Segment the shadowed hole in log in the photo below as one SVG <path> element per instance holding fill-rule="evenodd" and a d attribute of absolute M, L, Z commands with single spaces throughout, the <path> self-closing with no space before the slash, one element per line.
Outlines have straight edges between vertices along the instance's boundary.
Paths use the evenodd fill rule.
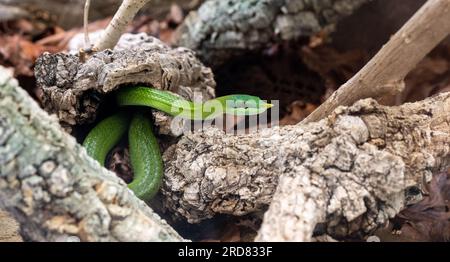
<path fill-rule="evenodd" d="M 280 119 L 286 114 L 288 106 L 293 102 L 299 100 L 306 103 L 319 104 L 325 91 L 323 80 L 318 74 L 310 70 L 303 62 L 300 54 L 297 50 L 301 49 L 301 43 L 286 44 L 274 45 L 260 53 L 247 54 L 227 62 L 215 71 L 215 77 L 217 84 L 216 95 L 220 96 L 240 93 L 258 96 L 262 99 L 267 100 L 280 100 Z"/>

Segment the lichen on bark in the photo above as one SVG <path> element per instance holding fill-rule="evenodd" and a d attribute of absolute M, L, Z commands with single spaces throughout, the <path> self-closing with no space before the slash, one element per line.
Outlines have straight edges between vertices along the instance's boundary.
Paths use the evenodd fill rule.
<path fill-rule="evenodd" d="M 190 13 L 178 30 L 177 44 L 194 50 L 204 63 L 210 66 L 219 66 L 230 58 L 247 52 L 260 50 L 272 43 L 289 40 L 293 40 L 314 34 L 324 29 L 332 29 L 339 19 L 349 15 L 363 4 L 370 0 L 332 0 L 320 1 L 298 0 L 208 0 L 203 3 L 198 10 Z"/>

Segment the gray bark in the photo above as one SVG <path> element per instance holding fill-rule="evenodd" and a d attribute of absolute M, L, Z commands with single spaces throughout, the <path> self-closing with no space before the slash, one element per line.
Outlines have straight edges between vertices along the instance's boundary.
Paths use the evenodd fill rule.
<path fill-rule="evenodd" d="M 82 26 L 83 18 L 83 9 L 85 0 L 0 0 L 0 5 L 20 7 L 22 10 L 16 14 L 22 16 L 23 12 L 27 12 L 31 16 L 45 14 L 52 17 L 58 25 L 67 28 L 77 27 Z M 188 10 L 196 7 L 201 1 L 193 0 L 179 0 L 175 1 L 161 0 L 152 0 L 151 3 L 144 7 L 142 12 L 149 14 L 157 18 L 161 18 L 168 13 L 172 4 L 175 3 L 179 4 L 182 8 Z M 92 21 L 110 16 L 112 16 L 117 10 L 123 0 L 97 0 L 91 2 L 90 19 Z M 8 15 L 8 19 L 21 18 L 18 16 L 16 17 Z"/>
<path fill-rule="evenodd" d="M 431 179 L 432 173 L 450 165 L 450 92 L 420 102 L 396 107 L 381 106 L 372 99 L 362 100 L 350 107 L 339 107 L 333 114 L 319 122 L 266 129 L 259 133 L 239 136 L 227 135 L 217 129 L 208 129 L 185 136 L 164 153 L 165 175 L 163 190 L 167 207 L 194 223 L 219 213 L 239 216 L 271 207 L 265 216 L 258 240 L 264 241 L 291 240 L 310 240 L 316 225 L 322 223 L 322 233 L 338 238 L 350 235 L 368 234 L 394 216 L 410 201 L 421 197 L 404 194 L 404 190 L 413 186 L 421 187 L 422 183 Z"/>
<path fill-rule="evenodd" d="M 0 208 L 9 211 L 21 225 L 21 233 L 27 240 L 40 241 L 177 241 L 183 240 L 172 228 L 129 190 L 124 182 L 112 173 L 103 168 L 94 160 L 89 157 L 81 146 L 76 143 L 75 139 L 61 129 L 56 118 L 45 113 L 27 93 L 19 87 L 17 81 L 11 78 L 4 68 L 0 68 Z"/>
<path fill-rule="evenodd" d="M 320 1 L 298 0 L 209 0 L 204 2 L 198 10 L 189 14 L 178 30 L 177 44 L 194 50 L 204 63 L 210 66 L 218 66 L 228 59 L 246 52 L 259 50 L 267 47 L 270 43 L 296 39 L 300 37 L 309 36 L 322 30 L 331 30 L 340 18 L 347 16 L 369 0 L 334 0 Z"/>
<path fill-rule="evenodd" d="M 55 54 L 45 54 L 36 61 L 35 73 L 38 87 L 42 88 L 42 104 L 47 112 L 56 114 L 64 127 L 70 130 L 72 126 L 93 121 L 97 114 L 101 99 L 106 94 L 112 92 L 124 84 L 142 84 L 165 90 L 169 90 L 191 100 L 209 100 L 215 96 L 215 83 L 211 70 L 201 64 L 192 51 L 185 48 L 172 49 L 157 39 L 143 33 L 138 35 L 125 34 L 119 42 L 114 51 L 108 50 L 96 53 L 85 62 L 81 61 L 79 56 L 59 53 Z M 172 118 L 162 113 L 155 113 L 156 124 L 159 128 L 160 133 L 180 135 L 183 129 L 183 123 L 179 124 L 179 130 L 170 128 Z"/>

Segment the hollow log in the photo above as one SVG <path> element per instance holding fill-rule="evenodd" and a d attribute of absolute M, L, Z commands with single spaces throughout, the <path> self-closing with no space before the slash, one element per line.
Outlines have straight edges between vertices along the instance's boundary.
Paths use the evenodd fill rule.
<path fill-rule="evenodd" d="M 171 48 L 154 37 L 142 34 L 124 34 L 113 51 L 109 50 L 98 52 L 84 61 L 77 55 L 59 53 L 55 54 L 46 53 L 39 58 L 36 63 L 35 72 L 38 87 L 42 89 L 41 99 L 44 108 L 47 112 L 56 114 L 64 127 L 69 130 L 74 126 L 91 122 L 95 120 L 101 102 L 105 95 L 114 91 L 121 86 L 129 84 L 141 84 L 164 90 L 169 90 L 189 100 L 200 101 L 209 100 L 215 96 L 215 83 L 211 69 L 204 66 L 195 56 L 191 50 L 184 48 Z M 183 129 L 183 123 L 179 123 L 179 130 L 170 127 L 172 118 L 160 112 L 155 112 L 155 125 L 159 126 L 159 133 L 179 135 Z"/>

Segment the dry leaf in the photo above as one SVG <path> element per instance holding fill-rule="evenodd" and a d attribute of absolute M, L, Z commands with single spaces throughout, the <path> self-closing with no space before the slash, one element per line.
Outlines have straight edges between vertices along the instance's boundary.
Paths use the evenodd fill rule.
<path fill-rule="evenodd" d="M 282 126 L 285 125 L 294 125 L 298 123 L 308 116 L 311 112 L 312 113 L 317 107 L 318 106 L 310 103 L 305 103 L 301 101 L 294 101 L 288 108 L 288 114 L 281 119 L 279 124 Z"/>
<path fill-rule="evenodd" d="M 32 69 L 35 61 L 42 53 L 47 51 L 52 52 L 57 51 L 57 48 L 40 45 L 32 42 L 19 35 L 12 36 L 0 36 L 0 64 L 13 66 L 15 70 L 15 76 L 21 75 L 30 76 L 34 76 L 33 69 Z"/>
<path fill-rule="evenodd" d="M 394 221 L 401 226 L 400 230 L 402 239 L 406 239 L 412 241 L 450 241 L 450 208 L 449 204 L 450 198 L 450 176 L 446 173 L 442 173 L 434 176 L 431 182 L 425 188 L 427 192 L 422 201 L 407 208 L 398 215 Z"/>

